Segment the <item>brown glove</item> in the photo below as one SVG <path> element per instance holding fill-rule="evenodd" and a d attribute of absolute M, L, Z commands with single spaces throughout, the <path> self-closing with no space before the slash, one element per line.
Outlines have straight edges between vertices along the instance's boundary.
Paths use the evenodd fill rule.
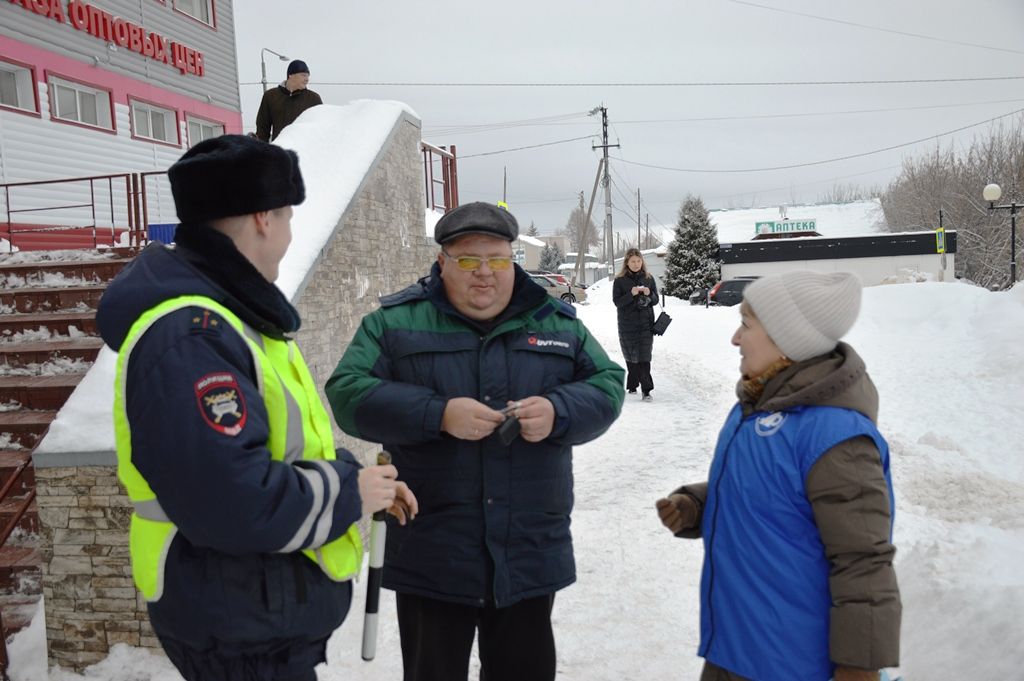
<path fill-rule="evenodd" d="M 866 670 L 850 667 L 837 666 L 834 673 L 833 681 L 879 681 L 880 673 L 876 670 Z"/>
<path fill-rule="evenodd" d="M 698 518 L 698 510 L 697 503 L 692 496 L 685 494 L 673 494 L 666 498 L 659 499 L 656 503 L 656 508 L 663 524 L 675 534 L 685 529 L 689 529 L 695 526 Z"/>

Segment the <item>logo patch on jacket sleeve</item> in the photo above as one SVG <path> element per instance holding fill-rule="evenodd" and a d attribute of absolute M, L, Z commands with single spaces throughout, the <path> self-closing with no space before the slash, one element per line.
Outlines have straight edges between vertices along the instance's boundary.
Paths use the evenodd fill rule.
<path fill-rule="evenodd" d="M 243 394 L 234 376 L 229 373 L 216 373 L 204 376 L 195 383 L 194 387 L 200 412 L 207 424 L 217 432 L 230 436 L 237 436 L 242 430 L 248 418 Z"/>

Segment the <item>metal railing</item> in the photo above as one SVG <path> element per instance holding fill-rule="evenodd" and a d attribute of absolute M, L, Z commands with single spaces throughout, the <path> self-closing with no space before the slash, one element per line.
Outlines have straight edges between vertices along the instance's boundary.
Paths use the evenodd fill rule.
<path fill-rule="evenodd" d="M 426 207 L 431 210 L 441 209 L 446 213 L 459 205 L 458 192 L 458 180 L 456 147 L 452 144 L 449 150 L 444 147 L 438 147 L 425 142 L 420 142 L 424 160 L 424 175 L 426 195 Z M 435 171 L 435 165 L 439 165 L 441 179 L 436 178 Z M 436 197 L 439 185 L 442 198 L 440 204 Z"/>
<path fill-rule="evenodd" d="M 165 175 L 165 171 L 138 173 L 125 173 L 49 180 L 1 183 L 5 217 L 0 229 L 9 242 L 9 248 L 12 252 L 18 235 L 76 230 L 91 230 L 93 248 L 102 245 L 118 246 L 118 231 L 127 231 L 129 247 L 142 247 L 148 240 L 146 229 L 148 223 L 147 178 L 156 175 Z M 39 216 L 47 224 L 18 222 L 16 218 L 23 215 Z M 53 199 L 62 192 L 76 198 L 64 201 Z M 67 211 L 78 210 L 79 216 L 67 218 Z"/>
<path fill-rule="evenodd" d="M 0 547 L 4 546 L 12 533 L 27 512 L 36 496 L 36 489 L 28 485 L 22 485 L 28 489 L 15 506 L 14 511 L 0 530 Z M 22 476 L 30 464 L 30 460 L 26 459 L 17 466 L 0 490 L 0 504 L 6 501 L 21 480 Z M 3 622 L 2 613 L 0 611 L 0 680 L 9 681 L 8 670 L 10 661 L 6 643 L 6 629 Z"/>

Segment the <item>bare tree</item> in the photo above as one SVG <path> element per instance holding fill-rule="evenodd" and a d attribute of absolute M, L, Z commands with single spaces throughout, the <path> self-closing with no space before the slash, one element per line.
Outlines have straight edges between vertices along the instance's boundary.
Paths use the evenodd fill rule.
<path fill-rule="evenodd" d="M 580 243 L 583 231 L 583 226 L 586 215 L 582 205 L 574 208 L 570 215 L 565 227 L 565 232 L 568 236 L 571 248 L 578 253 L 585 253 L 592 246 L 598 246 L 600 242 L 601 231 L 591 219 L 587 232 L 587 244 L 581 248 Z"/>
<path fill-rule="evenodd" d="M 1009 284 L 1010 235 L 1009 216 L 1006 211 L 990 212 L 981 195 L 983 186 L 991 182 L 999 183 L 1004 189 L 1003 202 L 1024 201 L 1024 115 L 1009 125 L 994 126 L 986 137 L 976 137 L 966 150 L 936 148 L 925 156 L 905 160 L 901 172 L 880 196 L 888 229 L 895 231 L 934 229 L 938 226 L 938 210 L 943 209 L 945 229 L 957 230 L 956 274 L 987 288 L 1006 288 Z M 1024 235 L 1018 234 L 1018 243 Z"/>

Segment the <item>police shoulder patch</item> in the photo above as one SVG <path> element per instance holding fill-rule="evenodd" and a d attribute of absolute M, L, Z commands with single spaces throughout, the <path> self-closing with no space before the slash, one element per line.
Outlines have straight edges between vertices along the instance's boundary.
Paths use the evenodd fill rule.
<path fill-rule="evenodd" d="M 194 383 L 194 388 L 200 413 L 207 425 L 219 433 L 230 436 L 236 436 L 242 431 L 247 420 L 247 412 L 243 394 L 234 375 L 227 372 L 206 374 Z"/>

